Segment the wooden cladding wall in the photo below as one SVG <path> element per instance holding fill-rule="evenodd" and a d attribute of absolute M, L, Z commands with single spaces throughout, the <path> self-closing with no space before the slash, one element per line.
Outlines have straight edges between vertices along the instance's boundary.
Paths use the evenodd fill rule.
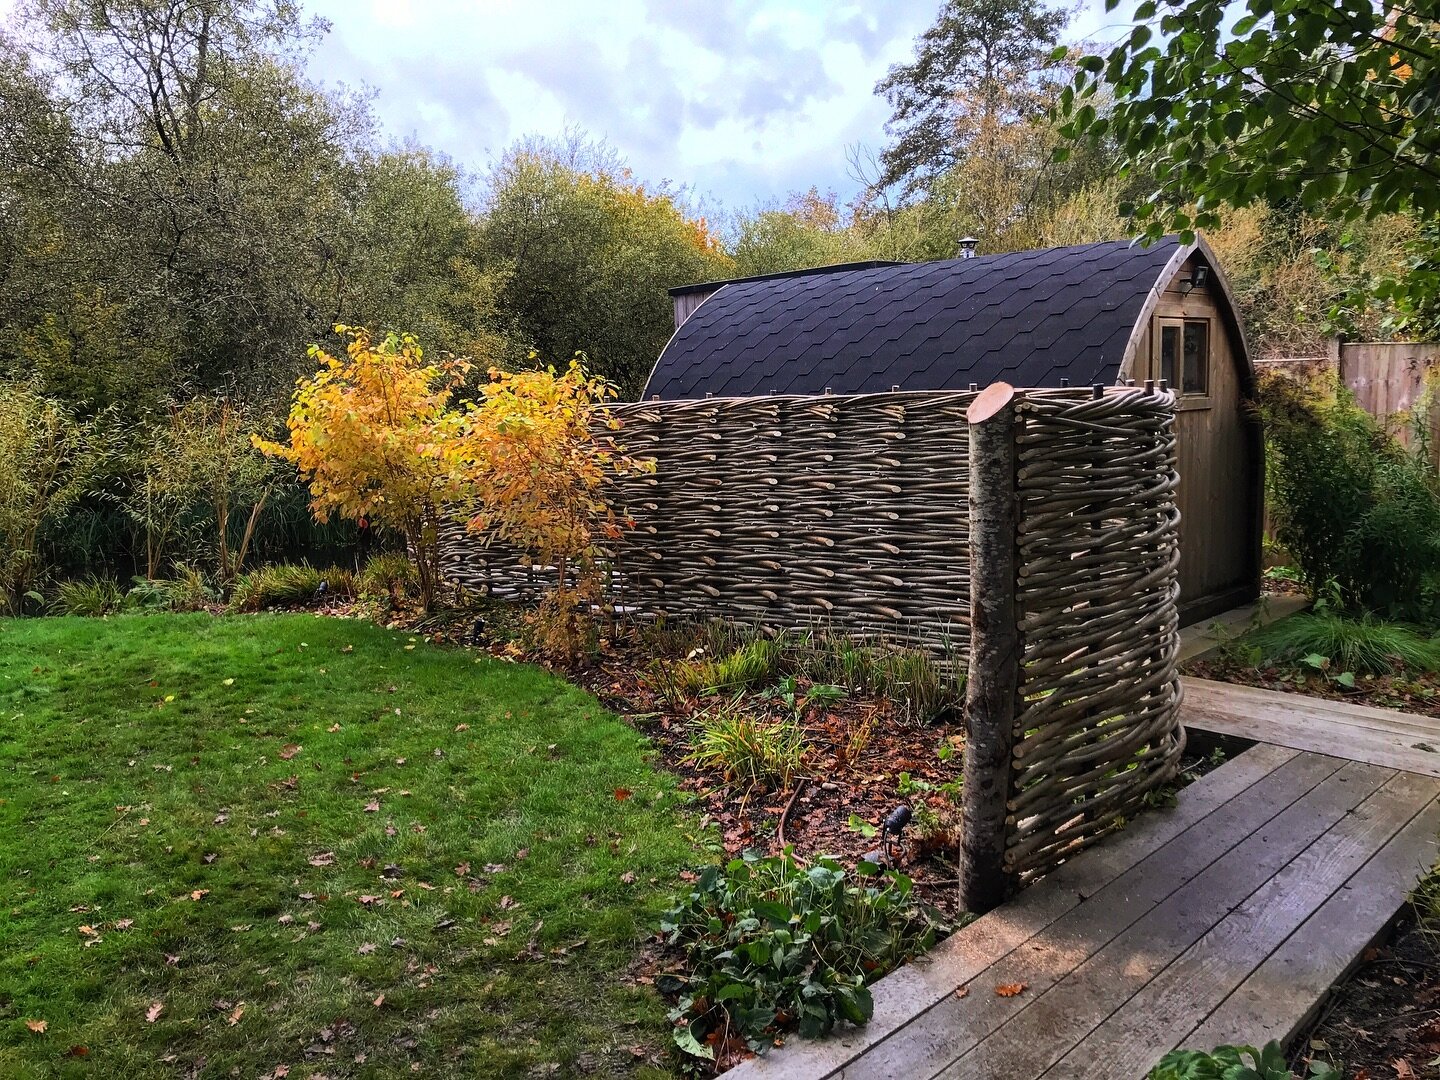
<path fill-rule="evenodd" d="M 614 557 L 615 601 L 650 614 L 689 619 L 722 618 L 769 628 L 823 625 L 845 633 L 915 641 L 942 657 L 964 656 L 969 613 L 967 501 L 969 436 L 965 413 L 973 392 L 899 392 L 890 394 L 627 403 L 612 408 L 624 424 L 622 439 L 632 454 L 657 460 L 655 474 L 622 479 L 614 498 L 637 522 Z M 443 547 L 446 578 L 501 595 L 527 592 L 533 580 L 511 555 L 488 552 L 456 525 L 449 525 Z"/>

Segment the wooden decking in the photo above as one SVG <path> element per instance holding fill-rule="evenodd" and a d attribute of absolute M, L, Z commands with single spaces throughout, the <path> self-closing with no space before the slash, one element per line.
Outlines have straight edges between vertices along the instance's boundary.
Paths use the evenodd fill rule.
<path fill-rule="evenodd" d="M 1170 1048 L 1286 1039 L 1297 1031 L 1399 908 L 1408 890 L 1435 858 L 1440 816 L 1440 779 L 1377 764 L 1261 743 L 1184 789 L 1175 808 L 1148 813 L 1000 908 L 955 934 L 930 954 L 875 984 L 876 1012 L 870 1024 L 815 1043 L 798 1040 L 731 1073 L 738 1080 L 778 1077 L 848 1077 L 1137 1080 Z M 1027 988 L 1016 996 L 999 996 L 995 987 L 1020 982 Z"/>
<path fill-rule="evenodd" d="M 1350 759 L 1440 778 L 1440 719 L 1360 705 L 1195 678 L 1183 678 L 1182 720 L 1186 727 L 1304 750 L 1341 755 Z"/>

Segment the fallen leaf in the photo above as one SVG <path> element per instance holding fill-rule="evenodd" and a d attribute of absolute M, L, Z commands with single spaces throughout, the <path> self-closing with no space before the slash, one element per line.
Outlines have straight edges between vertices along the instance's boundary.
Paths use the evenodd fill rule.
<path fill-rule="evenodd" d="M 364 906 L 371 906 L 381 899 L 379 896 L 373 895 L 362 895 L 358 897 L 358 902 Z"/>
<path fill-rule="evenodd" d="M 382 993 L 374 999 L 373 1003 L 376 1008 L 381 1007 L 383 1004 L 386 996 Z"/>
<path fill-rule="evenodd" d="M 289 760 L 296 756 L 301 751 L 302 747 L 297 744 L 286 744 L 281 750 L 278 755 L 282 760 Z"/>
<path fill-rule="evenodd" d="M 519 906 L 518 902 L 514 900 L 510 895 L 504 895 L 499 902 L 499 907 L 503 910 L 508 910 Z"/>
<path fill-rule="evenodd" d="M 367 942 L 362 944 L 357 948 L 357 953 L 361 955 L 368 955 L 373 953 L 376 948 L 376 944 Z"/>
<path fill-rule="evenodd" d="M 633 794 L 632 790 L 621 787 L 614 789 L 614 796 L 617 801 L 627 801 Z"/>
<path fill-rule="evenodd" d="M 73 1045 L 65 1052 L 67 1057 L 81 1058 L 88 1057 L 90 1053 L 89 1047 L 82 1045 Z"/>
<path fill-rule="evenodd" d="M 147 1008 L 145 1016 L 147 1023 L 154 1023 L 163 1011 L 165 1007 L 163 1003 L 158 1001 L 153 1003 Z"/>
<path fill-rule="evenodd" d="M 27 1019 L 25 1022 L 27 1028 L 34 1033 L 45 1033 L 48 1027 L 48 1021 L 42 1020 Z"/>
<path fill-rule="evenodd" d="M 380 808 L 380 804 L 378 800 L 373 800 L 364 805 L 364 812 L 371 813 L 377 812 Z"/>
<path fill-rule="evenodd" d="M 471 869 L 471 865 L 467 860 L 457 865 L 454 869 L 455 875 L 462 877 L 468 875 Z"/>
<path fill-rule="evenodd" d="M 621 875 L 619 879 L 621 883 L 629 885 L 634 883 L 636 879 L 636 874 L 632 871 L 627 871 Z"/>
<path fill-rule="evenodd" d="M 287 913 L 278 917 L 277 922 L 281 925 L 290 925 L 295 921 L 293 916 Z"/>
<path fill-rule="evenodd" d="M 995 986 L 995 991 L 998 996 L 1005 997 L 1012 997 L 1017 996 L 1022 993 L 1028 988 L 1028 983 L 1003 984 Z"/>
<path fill-rule="evenodd" d="M 223 679 L 223 685 L 230 686 L 234 684 L 235 680 L 234 677 Z"/>
<path fill-rule="evenodd" d="M 195 889 L 190 894 L 190 898 L 194 901 L 199 901 L 211 891 L 207 889 Z"/>
<path fill-rule="evenodd" d="M 341 731 L 341 726 L 338 722 L 331 725 L 327 730 L 327 731 L 331 733 L 335 733 Z"/>
<path fill-rule="evenodd" d="M 117 920 L 113 923 L 114 929 L 122 931 L 128 929 L 133 925 L 134 919 L 123 919 Z"/>
<path fill-rule="evenodd" d="M 92 937 L 98 936 L 98 932 L 90 925 L 82 925 L 78 928 L 78 932 L 83 936 Z"/>
<path fill-rule="evenodd" d="M 1396 1080 L 1416 1080 L 1417 1075 L 1407 1058 L 1403 1057 L 1392 1060 L 1392 1064 L 1396 1074 Z"/>
<path fill-rule="evenodd" d="M 955 989 L 954 996 L 958 999 L 962 999 L 969 995 L 969 986 L 960 986 Z"/>
<path fill-rule="evenodd" d="M 238 1024 L 243 1016 L 244 1008 L 244 1002 L 237 1005 L 229 1014 L 227 1018 L 227 1024 L 232 1027 Z"/>
<path fill-rule="evenodd" d="M 333 865 L 335 861 L 335 856 L 333 851 L 326 851 L 310 857 L 308 860 L 309 864 L 316 867 L 325 867 Z"/>
<path fill-rule="evenodd" d="M 454 730 L 457 732 L 461 732 L 469 730 L 470 725 L 465 723 L 457 724 Z"/>

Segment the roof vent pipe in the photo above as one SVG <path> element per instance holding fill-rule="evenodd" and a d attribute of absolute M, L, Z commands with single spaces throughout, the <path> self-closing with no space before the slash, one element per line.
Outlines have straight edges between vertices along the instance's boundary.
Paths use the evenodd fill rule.
<path fill-rule="evenodd" d="M 961 254 L 959 255 L 963 259 L 969 259 L 975 257 L 978 243 L 978 239 L 972 236 L 966 236 L 959 240 Z"/>

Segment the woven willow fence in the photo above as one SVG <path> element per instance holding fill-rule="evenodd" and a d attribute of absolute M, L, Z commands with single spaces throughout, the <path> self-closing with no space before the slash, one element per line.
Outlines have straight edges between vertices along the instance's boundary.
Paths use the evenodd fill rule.
<path fill-rule="evenodd" d="M 978 403 L 972 413 L 972 562 L 975 637 L 968 683 L 963 892 L 972 910 L 989 909 L 1023 881 L 1043 873 L 1105 833 L 1120 818 L 1140 808 L 1147 793 L 1175 776 L 1184 740 L 1178 720 L 1178 525 L 1172 395 L 1161 391 L 1117 388 L 1084 401 L 1046 393 Z"/>
<path fill-rule="evenodd" d="M 1174 776 L 1184 740 L 1178 721 L 1178 529 L 1172 394 L 1147 388 L 1015 392 L 1000 383 L 981 394 L 948 392 L 639 403 L 616 406 L 630 452 L 657 460 L 656 474 L 620 480 L 614 498 L 638 523 L 611 557 L 612 598 L 633 612 L 684 619 L 722 618 L 771 630 L 822 625 L 835 632 L 906 640 L 968 667 L 961 891 L 969 910 L 985 910 L 1094 840 L 1142 804 L 1146 793 Z M 520 567 L 513 554 L 488 550 L 453 524 L 445 531 L 443 565 L 450 580 L 500 595 L 527 596 L 546 584 L 544 571 Z"/>
<path fill-rule="evenodd" d="M 941 656 L 964 656 L 969 610 L 967 533 L 968 425 L 964 415 L 975 394 L 949 392 L 635 403 L 614 406 L 630 453 L 656 459 L 656 473 L 622 479 L 611 499 L 638 522 L 611 560 L 613 600 L 628 609 L 675 619 L 725 619 L 770 630 L 822 626 L 839 633 L 902 640 Z M 447 579 L 499 595 L 524 597 L 546 584 L 546 574 L 521 568 L 511 552 L 488 552 L 454 524 L 446 526 L 442 568 Z"/>

